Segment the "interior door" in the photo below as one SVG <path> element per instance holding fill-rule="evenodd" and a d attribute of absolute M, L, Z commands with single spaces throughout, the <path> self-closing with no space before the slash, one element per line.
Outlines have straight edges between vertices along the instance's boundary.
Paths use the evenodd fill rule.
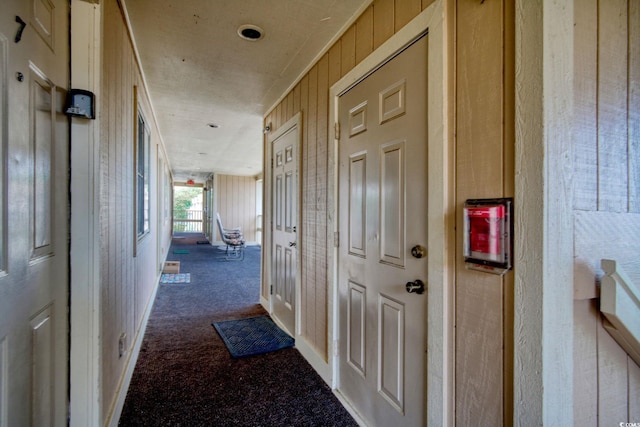
<path fill-rule="evenodd" d="M 291 335 L 295 336 L 296 297 L 297 239 L 298 169 L 299 129 L 298 125 L 289 126 L 285 125 L 282 130 L 275 135 L 272 144 L 272 206 L 273 210 L 272 279 L 272 306 L 274 315 Z"/>
<path fill-rule="evenodd" d="M 62 111 L 69 80 L 68 24 L 69 0 L 3 0 L 0 17 L 0 132 L 2 156 L 0 182 L 0 315 L 0 425 L 67 425 L 68 339 L 68 185 L 69 121 Z"/>
<path fill-rule="evenodd" d="M 420 281 L 426 289 L 427 263 L 425 250 L 427 241 L 427 35 L 416 42 L 339 98 L 339 229 L 340 235 L 339 258 L 339 390 L 369 425 L 390 426 L 424 425 L 426 421 L 426 367 L 427 295 L 421 292 Z"/>

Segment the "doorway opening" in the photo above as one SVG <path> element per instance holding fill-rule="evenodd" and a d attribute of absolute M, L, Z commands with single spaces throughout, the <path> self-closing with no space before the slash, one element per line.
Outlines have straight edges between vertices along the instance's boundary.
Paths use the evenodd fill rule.
<path fill-rule="evenodd" d="M 174 233 L 199 233 L 203 232 L 204 193 L 202 187 L 174 185 L 173 212 L 173 229 Z"/>

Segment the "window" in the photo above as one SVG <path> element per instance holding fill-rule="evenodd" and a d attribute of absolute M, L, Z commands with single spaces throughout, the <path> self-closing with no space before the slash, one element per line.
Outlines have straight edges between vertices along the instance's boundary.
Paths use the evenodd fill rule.
<path fill-rule="evenodd" d="M 150 223 L 149 172 L 149 153 L 150 137 L 148 127 L 142 114 L 138 112 L 137 129 L 136 156 L 136 227 L 138 239 L 142 237 L 150 231 Z"/>

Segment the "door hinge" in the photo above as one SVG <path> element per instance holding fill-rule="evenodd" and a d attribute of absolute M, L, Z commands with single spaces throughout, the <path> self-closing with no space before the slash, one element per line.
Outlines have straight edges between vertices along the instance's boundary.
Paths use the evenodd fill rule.
<path fill-rule="evenodd" d="M 340 140 L 340 122 L 335 122 L 334 126 L 335 138 L 336 140 Z"/>
<path fill-rule="evenodd" d="M 273 295 L 273 285 L 270 285 L 270 295 Z"/>
<path fill-rule="evenodd" d="M 334 247 L 338 248 L 339 246 L 340 240 L 339 236 L 339 232 L 334 232 Z"/>

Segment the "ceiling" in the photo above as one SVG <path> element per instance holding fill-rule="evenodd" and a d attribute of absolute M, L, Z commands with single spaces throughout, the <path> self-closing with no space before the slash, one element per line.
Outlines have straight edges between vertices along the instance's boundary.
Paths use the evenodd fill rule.
<path fill-rule="evenodd" d="M 262 170 L 263 117 L 347 25 L 369 4 L 372 0 L 128 0 L 122 1 L 129 19 L 150 96 L 175 180 L 181 182 L 191 179 L 201 183 L 212 173 L 239 175 L 258 175 Z M 255 25 L 264 30 L 262 39 L 255 41 L 245 40 L 238 35 L 238 27 L 245 24 Z"/>

